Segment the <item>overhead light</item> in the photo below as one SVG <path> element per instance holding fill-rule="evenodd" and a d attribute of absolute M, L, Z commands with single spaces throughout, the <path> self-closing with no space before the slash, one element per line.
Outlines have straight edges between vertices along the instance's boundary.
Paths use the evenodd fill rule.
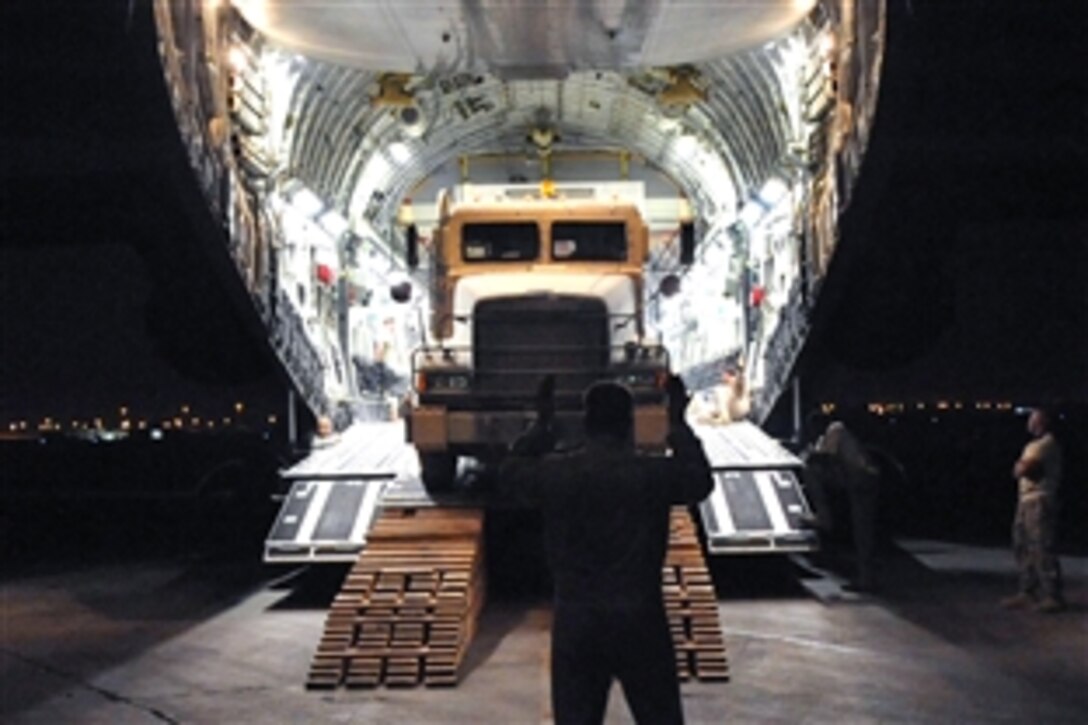
<path fill-rule="evenodd" d="M 247 68 L 249 64 L 249 58 L 245 50 L 240 45 L 234 45 L 229 50 L 227 56 L 228 62 L 232 69 L 237 72 L 241 72 Z"/>
<path fill-rule="evenodd" d="M 831 55 L 835 48 L 835 38 L 831 31 L 825 31 L 820 37 L 818 41 L 818 49 L 820 54 L 826 57 Z"/>
<path fill-rule="evenodd" d="M 738 216 L 738 220 L 748 229 L 753 229 L 763 216 L 765 211 L 760 204 L 748 202 L 741 210 Z"/>
<path fill-rule="evenodd" d="M 759 203 L 763 205 L 765 208 L 770 209 L 777 205 L 786 195 L 789 191 L 788 185 L 781 179 L 777 177 L 773 177 L 767 181 L 756 195 Z"/>
<path fill-rule="evenodd" d="M 405 164 L 411 159 L 412 155 L 411 149 L 403 142 L 398 141 L 390 144 L 387 148 L 388 153 L 393 161 L 398 164 Z"/>
<path fill-rule="evenodd" d="M 683 134 L 674 138 L 673 143 L 674 152 L 678 155 L 683 156 L 687 156 L 694 152 L 698 145 L 697 139 L 693 135 L 687 134 Z"/>
<path fill-rule="evenodd" d="M 318 224 L 334 238 L 338 238 L 348 230 L 348 221 L 340 213 L 335 210 L 329 210 L 318 219 Z"/>
<path fill-rule="evenodd" d="M 297 212 L 307 217 L 313 217 L 322 211 L 324 205 L 320 198 L 312 191 L 305 187 L 301 187 L 292 196 L 291 201 Z"/>
<path fill-rule="evenodd" d="M 678 129 L 680 125 L 680 121 L 676 118 L 672 118 L 668 116 L 663 115 L 659 117 L 657 122 L 658 128 L 662 133 L 670 134 Z"/>

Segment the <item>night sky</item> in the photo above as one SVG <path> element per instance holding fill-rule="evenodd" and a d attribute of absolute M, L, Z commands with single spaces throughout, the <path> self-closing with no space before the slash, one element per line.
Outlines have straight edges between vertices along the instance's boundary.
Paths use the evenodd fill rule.
<path fill-rule="evenodd" d="M 829 396 L 967 393 L 1083 401 L 1088 394 L 1088 296 L 1088 132 L 1084 2 L 1072 1 L 947 0 L 905 3 L 894 0 L 901 23 L 894 31 L 871 150 L 845 232 L 843 274 L 828 298 L 828 318 L 811 353 L 814 386 Z M 0 123 L 0 418 L 33 413 L 90 414 L 88 408 L 119 403 L 168 407 L 187 397 L 221 402 L 242 395 L 278 399 L 281 385 L 237 318 L 204 252 L 191 242 L 197 232 L 191 211 L 179 204 L 178 143 L 154 56 L 146 2 L 130 16 L 127 2 L 6 1 L 0 10 L 0 80 L 4 102 Z"/>
<path fill-rule="evenodd" d="M 845 284 L 835 291 L 826 332 L 816 340 L 817 371 L 809 382 L 832 399 L 966 397 L 1011 397 L 1030 402 L 1083 401 L 1088 394 L 1088 294 L 1084 285 L 1088 277 L 1088 67 L 1080 60 L 1088 37 L 1084 3 L 948 1 L 909 4 L 913 11 L 892 35 L 876 126 L 854 207 L 844 225 Z"/>

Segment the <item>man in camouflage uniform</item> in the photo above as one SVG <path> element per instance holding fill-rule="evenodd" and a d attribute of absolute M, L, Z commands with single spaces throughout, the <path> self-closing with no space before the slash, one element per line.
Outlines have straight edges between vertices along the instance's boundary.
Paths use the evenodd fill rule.
<path fill-rule="evenodd" d="M 1057 495 L 1062 473 L 1062 456 L 1060 447 L 1050 430 L 1050 418 L 1048 413 L 1040 409 L 1034 409 L 1029 417 L 1027 429 L 1032 438 L 1027 444 L 1013 468 L 1013 477 L 1018 481 L 1018 503 L 1012 529 L 1013 547 L 1019 571 L 1019 590 L 1017 594 L 1001 601 L 1006 608 L 1034 607 L 1037 611 L 1048 613 L 1063 610 L 1061 570 L 1055 550 L 1057 507 Z"/>
<path fill-rule="evenodd" d="M 669 383 L 671 456 L 639 455 L 633 445 L 633 403 L 628 389 L 614 383 L 597 383 L 585 393 L 585 445 L 569 452 L 548 453 L 554 441 L 548 430 L 550 405 L 545 385 L 537 423 L 517 443 L 500 470 L 500 486 L 514 499 L 542 509 L 548 557 L 555 585 L 551 667 L 553 715 L 557 724 L 602 722 L 613 677 L 619 680 L 636 722 L 656 725 L 683 722 L 674 651 L 662 595 L 662 571 L 667 547 L 671 506 L 701 502 L 712 490 L 710 468 L 701 443 L 683 418 L 688 399 L 683 383 L 675 375 Z"/>

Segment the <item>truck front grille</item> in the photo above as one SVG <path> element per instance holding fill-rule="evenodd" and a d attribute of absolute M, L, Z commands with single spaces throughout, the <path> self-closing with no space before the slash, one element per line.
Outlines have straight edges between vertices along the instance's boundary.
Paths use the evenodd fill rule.
<path fill-rule="evenodd" d="M 555 374 L 557 392 L 561 398 L 579 397 L 587 386 L 605 375 L 609 359 L 608 312 L 603 300 L 585 297 L 539 295 L 489 299 L 478 304 L 473 317 L 473 338 L 475 386 L 478 391 L 510 396 L 516 398 L 531 397 L 543 375 Z"/>

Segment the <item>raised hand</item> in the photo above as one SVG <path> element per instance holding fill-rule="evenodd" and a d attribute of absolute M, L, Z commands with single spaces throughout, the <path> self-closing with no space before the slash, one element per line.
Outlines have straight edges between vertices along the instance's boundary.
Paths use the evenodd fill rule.
<path fill-rule="evenodd" d="M 550 373 L 541 379 L 537 389 L 535 403 L 538 424 L 543 425 L 550 425 L 554 418 L 555 408 L 554 394 L 555 388 L 555 376 Z"/>
<path fill-rule="evenodd" d="M 671 422 L 682 422 L 687 408 L 690 401 L 690 397 L 685 384 L 681 378 L 674 374 L 669 376 L 666 386 L 669 402 L 669 417 Z"/>

